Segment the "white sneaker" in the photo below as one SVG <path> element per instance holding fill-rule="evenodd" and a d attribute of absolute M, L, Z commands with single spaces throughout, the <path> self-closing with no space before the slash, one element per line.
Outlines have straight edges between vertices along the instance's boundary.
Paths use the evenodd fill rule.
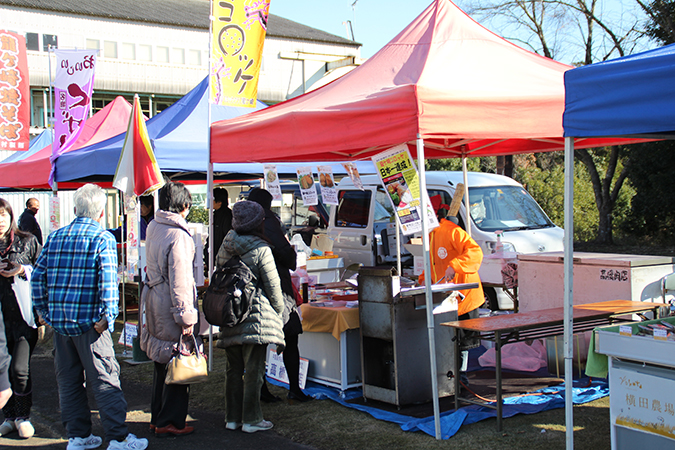
<path fill-rule="evenodd" d="M 226 429 L 231 430 L 236 430 L 241 427 L 242 427 L 242 423 L 236 422 L 226 422 Z"/>
<path fill-rule="evenodd" d="M 242 431 L 249 433 L 253 433 L 257 431 L 265 431 L 271 429 L 273 426 L 272 422 L 264 420 L 256 424 L 243 424 Z"/>
<path fill-rule="evenodd" d="M 147 448 L 148 444 L 148 440 L 144 438 L 138 438 L 134 435 L 129 433 L 124 441 L 117 441 L 113 440 L 109 442 L 108 450 L 143 450 Z"/>
<path fill-rule="evenodd" d="M 75 438 L 70 438 L 67 446 L 67 450 L 85 450 L 98 448 L 102 443 L 102 438 L 92 434 L 86 438 L 73 437 Z"/>
<path fill-rule="evenodd" d="M 30 438 L 35 434 L 35 430 L 29 419 L 15 419 L 15 425 L 19 435 L 21 438 L 26 439 Z"/>
<path fill-rule="evenodd" d="M 16 430 L 16 428 L 15 421 L 11 419 L 6 419 L 0 426 L 0 436 L 4 436 Z"/>

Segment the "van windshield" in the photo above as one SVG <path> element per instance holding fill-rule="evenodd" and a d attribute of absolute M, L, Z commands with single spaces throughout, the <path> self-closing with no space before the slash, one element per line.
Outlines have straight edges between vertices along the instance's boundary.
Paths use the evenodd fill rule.
<path fill-rule="evenodd" d="M 490 232 L 498 230 L 507 231 L 553 227 L 554 225 L 535 201 L 524 188 L 517 186 L 498 186 L 492 187 L 469 188 L 469 194 L 471 218 L 480 230 Z"/>

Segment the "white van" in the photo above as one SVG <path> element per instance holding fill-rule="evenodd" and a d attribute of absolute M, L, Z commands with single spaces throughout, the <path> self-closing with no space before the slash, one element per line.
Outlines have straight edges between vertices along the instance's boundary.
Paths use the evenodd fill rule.
<path fill-rule="evenodd" d="M 497 240 L 496 231 L 502 230 L 503 252 L 534 253 L 563 250 L 563 230 L 552 222 L 523 186 L 510 178 L 494 174 L 470 172 L 468 176 L 469 198 L 471 206 L 471 235 L 482 248 L 484 255 L 493 254 Z M 368 266 L 396 264 L 396 235 L 392 205 L 377 175 L 361 177 L 365 190 L 357 189 L 348 177 L 342 179 L 338 185 L 338 205 L 331 208 L 327 233 L 333 240 L 333 252 L 344 258 L 345 266 L 355 262 Z M 463 183 L 463 172 L 427 172 L 426 177 L 428 196 L 441 195 L 443 204 L 450 204 L 457 184 Z M 488 287 L 484 289 L 491 308 L 510 309 L 514 307 L 512 301 L 498 289 Z M 403 267 L 412 267 L 412 255 L 401 246 Z M 467 217 L 463 202 L 458 215 L 459 225 L 466 230 Z M 408 237 L 402 236 L 403 243 L 408 242 Z"/>

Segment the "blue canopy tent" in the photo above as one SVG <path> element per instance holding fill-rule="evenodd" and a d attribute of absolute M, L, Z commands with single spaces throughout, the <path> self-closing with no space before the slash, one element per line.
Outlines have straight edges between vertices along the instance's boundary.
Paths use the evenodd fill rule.
<path fill-rule="evenodd" d="M 568 70 L 564 75 L 565 91 L 565 109 L 563 115 L 563 122 L 565 141 L 565 178 L 564 229 L 573 231 L 573 176 L 574 144 L 586 138 L 602 137 L 661 138 L 672 138 L 675 130 L 675 86 L 673 82 L 675 71 L 675 44 L 625 57 Z M 564 275 L 565 293 L 565 327 L 564 334 L 566 387 L 571 385 L 572 357 L 571 334 L 573 295 L 573 233 L 565 233 Z M 571 417 L 571 394 L 566 399 L 566 410 Z"/>
<path fill-rule="evenodd" d="M 31 156 L 44 148 L 52 144 L 53 134 L 50 128 L 43 131 L 37 136 L 30 141 L 29 148 L 27 151 L 22 151 L 16 152 L 6 158 L 2 161 L 0 163 L 5 163 L 19 161 L 27 158 Z"/>
<path fill-rule="evenodd" d="M 156 116 L 148 120 L 146 124 L 159 166 L 163 173 L 175 180 L 205 179 L 208 161 L 208 146 L 207 141 L 209 129 L 206 125 L 208 114 L 208 80 L 206 77 L 201 83 L 177 102 Z M 96 182 L 109 181 L 113 178 L 124 142 L 125 132 L 105 141 L 63 154 L 56 161 L 55 178 L 57 182 L 76 181 L 91 181 Z M 240 164 L 215 164 L 214 171 L 216 178 L 220 180 L 245 179 L 260 178 L 263 172 L 263 163 L 242 163 Z M 212 105 L 211 112 L 211 122 L 234 118 L 266 107 L 264 103 L 258 101 L 256 108 L 231 107 Z M 308 165 L 300 163 L 279 163 L 276 168 L 281 177 L 294 177 L 297 166 Z M 356 162 L 357 169 L 363 174 L 374 173 L 374 165 L 369 161 Z M 331 165 L 334 173 L 346 174 L 345 170 L 337 163 L 321 163 L 325 165 Z"/>
<path fill-rule="evenodd" d="M 573 69 L 565 73 L 565 109 L 563 117 L 564 137 L 572 137 L 625 136 L 655 138 L 672 138 L 675 125 L 675 85 L 673 81 L 675 70 L 675 44 L 637 54 Z"/>
<path fill-rule="evenodd" d="M 206 173 L 208 154 L 208 86 L 208 81 L 206 77 L 199 85 L 171 106 L 146 122 L 149 136 L 154 148 L 156 157 L 161 170 L 169 175 L 176 174 Z M 56 182 L 71 181 L 110 181 L 114 175 L 126 134 L 125 132 L 105 141 L 64 154 L 56 160 L 55 176 Z M 211 109 L 211 122 L 233 118 L 266 107 L 262 102 L 258 102 L 256 108 L 228 107 L 213 105 Z"/>

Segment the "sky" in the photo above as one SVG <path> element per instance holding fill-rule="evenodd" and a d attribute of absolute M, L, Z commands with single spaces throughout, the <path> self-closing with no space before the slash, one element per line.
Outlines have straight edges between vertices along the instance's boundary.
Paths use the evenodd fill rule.
<path fill-rule="evenodd" d="M 270 13 L 344 38 L 351 39 L 351 34 L 348 30 L 347 21 L 351 21 L 354 35 L 354 40 L 362 44 L 361 51 L 361 57 L 368 58 L 378 51 L 401 31 L 431 4 L 433 0 L 270 0 Z"/>
<path fill-rule="evenodd" d="M 435 0 L 270 0 L 270 13 L 344 38 L 351 39 L 347 21 L 351 21 L 355 41 L 361 43 L 361 57 L 369 58 L 391 40 Z M 583 57 L 583 52 L 576 41 L 565 40 L 565 32 L 574 37 L 578 31 L 575 23 L 569 23 L 570 30 L 554 31 L 548 40 L 559 45 L 554 58 L 569 65 Z M 622 18 L 628 19 L 626 23 L 630 26 L 632 11 L 638 7 L 634 0 L 603 0 L 600 4 L 602 19 L 610 24 L 616 30 L 613 25 L 620 22 Z M 512 30 L 498 19 L 483 21 L 477 16 L 473 18 L 485 27 L 498 34 L 509 38 L 516 44 L 530 50 L 524 43 L 512 38 L 522 37 L 524 41 L 534 38 L 529 34 L 523 36 Z M 453 0 L 460 7 L 474 3 L 470 0 Z M 641 51 L 647 48 L 637 47 L 633 52 Z M 617 58 L 619 54 L 613 54 L 610 58 Z M 604 5 L 607 11 L 602 11 Z M 539 45 L 535 39 L 534 44 Z"/>

